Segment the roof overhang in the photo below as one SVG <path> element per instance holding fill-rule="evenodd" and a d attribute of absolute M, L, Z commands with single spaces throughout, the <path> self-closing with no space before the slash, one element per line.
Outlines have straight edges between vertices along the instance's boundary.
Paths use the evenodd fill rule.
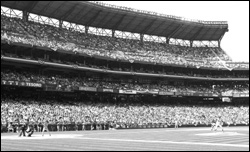
<path fill-rule="evenodd" d="M 100 28 L 115 30 L 152 35 L 161 36 L 169 38 L 181 39 L 185 40 L 214 41 L 220 40 L 220 39 L 228 30 L 228 26 L 227 22 L 198 22 L 186 20 L 179 19 L 176 17 L 158 16 L 160 15 L 149 14 L 142 12 L 137 12 L 131 9 L 124 9 L 112 7 L 96 4 L 97 3 L 82 1 L 84 2 L 74 1 L 1 1 L 1 6 L 9 7 L 9 8 L 21 10 L 29 12 L 35 14 L 57 19 L 65 21 L 82 25 Z"/>

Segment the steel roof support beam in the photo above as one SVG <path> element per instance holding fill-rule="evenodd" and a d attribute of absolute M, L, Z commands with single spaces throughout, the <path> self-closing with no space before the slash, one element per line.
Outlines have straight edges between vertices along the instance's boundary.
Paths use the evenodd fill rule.
<path fill-rule="evenodd" d="M 168 38 L 166 38 L 166 44 L 169 44 L 170 39 Z"/>
<path fill-rule="evenodd" d="M 101 9 L 100 11 L 99 11 L 92 17 L 85 23 L 87 23 L 86 26 L 88 26 L 92 24 L 96 19 L 98 16 L 102 11 Z"/>
<path fill-rule="evenodd" d="M 143 33 L 149 32 L 148 31 L 156 21 L 158 19 L 154 19 L 142 32 Z"/>
<path fill-rule="evenodd" d="M 85 33 L 88 34 L 89 28 L 89 26 L 85 26 Z"/>
<path fill-rule="evenodd" d="M 60 17 L 59 16 L 60 20 L 65 20 L 75 9 L 78 5 L 79 4 L 75 4 L 72 8 L 71 6 L 71 9 L 70 9 L 65 13 L 61 16 Z"/>
<path fill-rule="evenodd" d="M 203 41 L 199 41 L 201 46 L 206 46 L 207 48 L 207 43 L 206 45 Z M 209 44 L 208 43 L 208 45 L 209 45 Z"/>
<path fill-rule="evenodd" d="M 24 11 L 31 12 L 35 6 L 36 6 L 39 1 L 34 1 L 32 2 L 28 5 L 25 7 Z"/>
<path fill-rule="evenodd" d="M 3 12 L 5 15 L 8 14 L 10 15 L 12 11 L 12 9 L 7 7 L 4 11 L 2 7 L 1 8 L 1 14 Z M 1 0 L 1 2 L 2 2 L 2 1 Z"/>
<path fill-rule="evenodd" d="M 209 47 L 211 43 L 211 47 L 212 46 L 218 47 L 218 42 L 219 41 L 209 41 Z M 217 42 L 217 44 L 215 43 L 216 42 Z"/>
<path fill-rule="evenodd" d="M 59 20 L 59 28 L 62 28 L 63 22 L 62 20 Z"/>
<path fill-rule="evenodd" d="M 115 30 L 112 30 L 112 38 L 116 37 L 115 36 Z"/>
<path fill-rule="evenodd" d="M 193 47 L 193 42 L 194 41 L 190 40 L 190 47 Z"/>
<path fill-rule="evenodd" d="M 29 13 L 26 11 L 22 11 L 23 13 L 22 18 L 26 23 L 28 20 Z"/>
<path fill-rule="evenodd" d="M 48 8 L 49 7 L 55 2 L 53 1 L 49 1 L 49 3 L 45 6 L 44 6 L 40 12 L 39 13 L 39 14 L 43 14 Z"/>
<path fill-rule="evenodd" d="M 144 38 L 144 34 L 140 34 L 140 40 L 141 44 L 143 44 Z"/>
<path fill-rule="evenodd" d="M 124 18 L 127 14 L 125 14 L 118 20 L 117 24 L 116 22 L 114 26 L 113 25 L 111 29 L 115 30 L 120 24 L 123 20 Z"/>

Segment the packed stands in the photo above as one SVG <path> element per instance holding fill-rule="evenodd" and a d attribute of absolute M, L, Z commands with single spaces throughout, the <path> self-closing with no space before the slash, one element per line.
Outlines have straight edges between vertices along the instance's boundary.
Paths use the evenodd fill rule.
<path fill-rule="evenodd" d="M 26 22 L 21 19 L 15 18 L 11 18 L 1 15 L 2 24 L 1 25 L 1 39 L 11 42 L 20 42 L 27 44 L 45 47 L 48 47 L 54 50 L 61 49 L 74 52 L 87 54 L 91 56 L 95 55 L 109 57 L 107 58 L 127 60 L 131 62 L 137 61 L 141 61 L 153 63 L 187 65 L 202 67 L 211 67 L 220 68 L 225 67 L 221 61 L 230 61 L 230 59 L 220 48 L 204 47 L 189 47 L 150 42 L 146 41 L 142 43 L 138 40 L 116 38 L 116 37 L 101 36 L 82 33 L 70 29 L 59 28 L 49 25 L 42 24 L 30 21 Z"/>
<path fill-rule="evenodd" d="M 64 75 L 58 74 L 39 74 L 32 71 L 19 71 L 15 70 L 1 69 L 1 79 L 7 81 L 12 80 L 10 81 L 33 82 L 38 82 L 43 84 L 47 83 L 60 85 L 62 87 L 77 87 L 81 86 L 88 87 L 99 87 L 109 89 L 123 89 L 143 91 L 157 91 L 180 92 L 202 92 L 218 94 L 223 93 L 223 94 L 242 93 L 249 93 L 249 83 L 244 81 L 242 82 L 234 82 L 236 81 L 228 82 L 219 82 L 215 83 L 207 82 L 201 82 L 197 83 L 193 82 L 188 82 L 184 84 L 180 84 L 176 85 L 172 84 L 162 84 L 161 82 L 155 83 L 150 83 L 124 82 L 120 81 L 115 83 L 111 78 L 109 81 L 102 79 L 94 80 L 93 78 L 89 77 L 74 76 L 73 74 Z"/>
<path fill-rule="evenodd" d="M 16 120 L 21 119 L 23 120 L 29 118 L 30 122 L 37 125 L 45 120 L 49 120 L 51 125 L 62 124 L 68 125 L 72 124 L 76 124 L 80 125 L 85 124 L 93 124 L 97 125 L 106 124 L 113 122 L 121 128 L 126 126 L 135 127 L 139 125 L 160 124 L 170 126 L 174 124 L 178 118 L 180 125 L 190 125 L 194 126 L 201 125 L 207 125 L 211 124 L 212 120 L 218 117 L 221 117 L 225 125 L 241 124 L 248 125 L 249 123 L 249 105 L 211 105 L 207 104 L 199 105 L 177 104 L 175 100 L 175 104 L 163 103 L 160 104 L 152 102 L 150 103 L 140 102 L 140 97 L 138 102 L 133 101 L 132 103 L 126 102 L 126 101 L 114 103 L 105 103 L 103 98 L 101 102 L 97 99 L 91 100 L 65 100 L 64 98 L 58 99 L 45 99 L 48 97 L 34 98 L 26 98 L 17 94 L 9 95 L 1 94 L 1 122 L 4 124 L 11 122 L 17 124 Z"/>
<path fill-rule="evenodd" d="M 18 126 L 20 118 L 22 124 L 27 118 L 37 127 L 47 119 L 51 126 L 72 126 L 68 130 L 77 130 L 78 126 L 90 125 L 96 128 L 114 124 L 119 128 L 131 128 L 142 125 L 158 124 L 171 127 L 177 120 L 180 126 L 185 125 L 195 126 L 200 125 L 210 125 L 213 119 L 221 117 L 225 125 L 235 124 L 249 125 L 249 104 L 226 103 L 220 104 L 216 102 L 225 96 L 230 98 L 237 97 L 249 97 L 249 91 L 249 74 L 247 70 L 237 71 L 231 71 L 233 68 L 250 68 L 248 63 L 232 63 L 230 57 L 219 47 L 192 47 L 137 40 L 95 35 L 80 32 L 73 29 L 67 29 L 11 17 L 1 15 L 1 40 L 10 44 L 16 42 L 49 49 L 48 54 L 44 53 L 41 49 L 36 47 L 31 51 L 36 51 L 33 56 L 23 52 L 30 50 L 19 47 L 15 47 L 21 50 L 1 50 L 1 56 L 19 58 L 38 61 L 42 63 L 46 62 L 80 66 L 118 71 L 137 72 L 164 75 L 171 75 L 170 79 L 163 81 L 154 77 L 149 77 L 146 82 L 138 81 L 138 77 L 131 74 L 130 80 L 121 74 L 110 78 L 104 73 L 98 72 L 94 74 L 85 70 L 83 75 L 75 69 L 56 73 L 54 67 L 48 67 L 41 65 L 34 65 L 42 69 L 35 69 L 32 64 L 23 70 L 21 65 L 14 66 L 20 62 L 10 63 L 10 68 L 6 68 L 9 64 L 2 64 L 1 75 L 2 84 L 1 99 L 1 124 L 7 127 L 10 123 Z M 215 104 L 204 103 L 198 104 L 178 103 L 186 93 L 201 93 L 201 95 L 190 95 L 191 100 L 216 99 Z M 26 82 L 39 83 L 42 87 L 34 89 L 28 93 L 18 92 L 18 88 L 24 92 L 31 89 L 24 85 L 4 85 L 3 81 L 22 83 Z M 108 58 L 109 62 L 105 60 L 98 64 L 98 60 L 86 57 L 81 58 L 79 54 L 83 54 L 91 57 L 96 56 Z M 230 78 L 222 81 L 216 81 L 206 80 L 206 78 Z M 57 89 L 45 89 L 49 84 L 55 85 Z M 192 79 L 179 78 L 174 76 L 192 76 Z M 124 63 L 117 62 L 121 60 L 129 61 L 129 67 Z M 227 67 L 230 71 L 224 71 L 214 70 Z M 135 61 L 142 61 L 148 63 L 144 65 L 135 63 Z M 68 98 L 57 95 L 70 93 Z M 85 87 L 91 90 L 80 90 L 79 87 Z M 211 69 L 198 69 L 201 67 L 215 68 Z M 236 81 L 231 78 L 244 78 Z M 75 57 L 69 56 L 69 52 L 73 53 Z M 125 94 L 127 90 L 134 94 Z M 185 67 L 178 67 L 175 65 L 185 65 Z M 103 89 L 111 89 L 104 93 Z M 54 127 L 53 131 L 60 130 Z M 68 52 L 63 54 L 60 50 Z M 126 96 L 124 101 L 121 96 Z M 103 91 L 97 91 L 100 87 Z M 204 77 L 198 80 L 197 77 Z M 182 100 L 189 100 L 187 97 Z M 96 75 L 101 76 L 96 79 Z M 113 93 L 115 89 L 119 91 Z M 3 60 L 3 63 L 9 62 Z M 95 91 L 91 91 L 94 87 Z M 68 88 L 68 90 L 61 89 Z"/>
<path fill-rule="evenodd" d="M 187 67 L 178 67 L 178 68 L 171 66 L 156 65 L 135 63 L 132 64 L 124 62 L 117 63 L 117 61 L 108 61 L 100 59 L 94 59 L 91 57 L 86 57 L 80 56 L 73 54 L 67 54 L 63 52 L 58 51 L 54 52 L 46 52 L 42 50 L 34 50 L 32 54 L 28 51 L 25 51 L 25 47 L 17 49 L 19 50 L 15 52 L 15 49 L 8 49 L 7 47 L 3 50 L 1 50 L 1 55 L 5 57 L 18 58 L 28 60 L 33 60 L 38 61 L 41 63 L 47 62 L 52 63 L 57 63 L 65 65 L 75 66 L 100 70 L 119 71 L 148 74 L 146 73 L 153 74 L 175 76 L 186 76 L 196 78 L 200 77 L 211 78 L 249 78 L 249 74 L 247 70 L 235 70 L 231 71 L 227 70 L 213 70 L 201 69 L 193 67 L 185 68 Z M 50 56 L 45 59 L 44 56 Z"/>

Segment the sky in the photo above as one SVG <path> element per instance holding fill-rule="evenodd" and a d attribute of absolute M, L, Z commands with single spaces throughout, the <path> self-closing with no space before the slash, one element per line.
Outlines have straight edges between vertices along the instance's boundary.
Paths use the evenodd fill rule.
<path fill-rule="evenodd" d="M 208 21 L 227 21 L 229 26 L 229 32 L 226 32 L 221 42 L 221 47 L 235 62 L 240 61 L 249 62 L 249 1 L 102 1 L 102 2 L 115 5 L 120 6 L 128 7 L 141 10 L 151 11 L 168 15 L 178 16 L 190 19 L 194 19 Z"/>

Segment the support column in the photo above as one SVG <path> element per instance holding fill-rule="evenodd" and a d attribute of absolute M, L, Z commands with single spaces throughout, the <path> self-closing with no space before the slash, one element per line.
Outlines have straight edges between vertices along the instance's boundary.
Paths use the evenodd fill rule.
<path fill-rule="evenodd" d="M 166 44 L 169 44 L 170 38 L 167 38 L 166 36 Z"/>
<path fill-rule="evenodd" d="M 59 20 L 59 27 L 61 30 L 63 22 L 62 20 Z"/>
<path fill-rule="evenodd" d="M 26 23 L 28 20 L 29 13 L 27 11 L 23 11 L 23 15 L 22 18 Z"/>
<path fill-rule="evenodd" d="M 218 43 L 218 47 L 221 48 L 221 40 L 219 40 Z"/>
<path fill-rule="evenodd" d="M 140 40 L 141 44 L 143 44 L 144 34 L 140 34 Z"/>
<path fill-rule="evenodd" d="M 193 47 L 193 41 L 190 41 L 190 47 Z"/>
<path fill-rule="evenodd" d="M 112 30 L 112 38 L 116 37 L 115 36 L 115 30 Z"/>
<path fill-rule="evenodd" d="M 89 26 L 85 26 L 85 33 L 88 34 Z"/>

